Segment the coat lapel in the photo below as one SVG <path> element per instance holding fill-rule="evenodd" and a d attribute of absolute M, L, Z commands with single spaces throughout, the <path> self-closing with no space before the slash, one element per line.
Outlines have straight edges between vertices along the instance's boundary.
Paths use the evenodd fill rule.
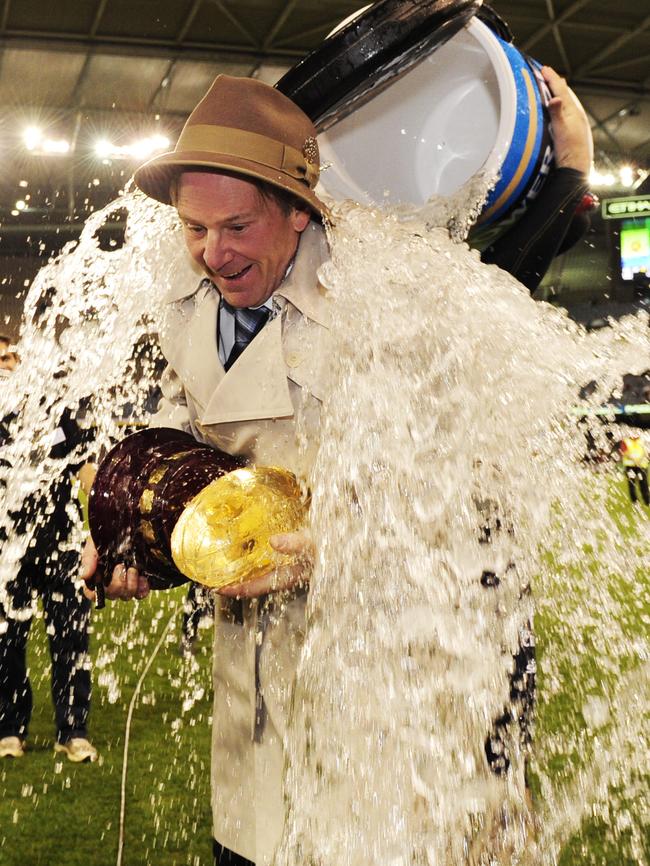
<path fill-rule="evenodd" d="M 178 375 L 187 391 L 199 406 L 206 406 L 219 382 L 224 378 L 224 371 L 219 359 L 217 343 L 217 321 L 219 302 L 219 294 L 210 283 L 204 283 L 195 292 L 195 296 L 181 300 L 180 321 L 175 314 L 170 324 L 175 333 L 170 333 L 164 347 L 165 354 L 170 365 Z"/>
<path fill-rule="evenodd" d="M 280 316 L 270 322 L 248 346 L 226 375 L 221 378 L 213 392 L 201 419 L 203 424 L 215 424 L 291 416 L 294 410 L 291 399 L 282 349 L 282 324 Z"/>

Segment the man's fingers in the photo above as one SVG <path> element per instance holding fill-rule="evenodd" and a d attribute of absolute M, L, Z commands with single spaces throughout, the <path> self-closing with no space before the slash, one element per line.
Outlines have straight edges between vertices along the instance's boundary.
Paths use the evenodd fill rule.
<path fill-rule="evenodd" d="M 224 587 L 217 591 L 221 595 L 234 598 L 254 598 L 272 592 L 291 589 L 296 586 L 305 584 L 309 579 L 314 551 L 312 538 L 309 529 L 305 528 L 296 532 L 275 534 L 269 537 L 270 546 L 278 553 L 297 557 L 295 564 L 282 565 L 254 579 L 241 584 Z"/>
<path fill-rule="evenodd" d="M 289 555 L 302 555 L 309 556 L 313 555 L 313 544 L 310 531 L 307 529 L 303 529 L 297 532 L 271 535 L 269 541 L 272 548 L 278 552 Z"/>
<path fill-rule="evenodd" d="M 565 79 L 561 76 L 550 66 L 543 66 L 541 71 L 545 81 L 554 97 L 560 96 L 568 90 L 568 85 Z"/>
<path fill-rule="evenodd" d="M 542 73 L 552 95 L 548 105 L 552 128 L 552 133 L 556 165 L 577 170 L 585 174 L 589 172 L 593 159 L 593 140 L 589 120 L 582 105 L 564 78 L 557 74 L 551 67 L 546 66 L 542 68 Z"/>
<path fill-rule="evenodd" d="M 264 575 L 241 584 L 231 585 L 220 588 L 217 592 L 225 597 L 232 598 L 253 598 L 266 594 L 271 591 L 270 580 L 269 575 Z"/>
<path fill-rule="evenodd" d="M 138 582 L 136 594 L 136 599 L 142 599 L 148 596 L 150 590 L 150 586 L 148 581 L 143 575 L 138 575 Z"/>
<path fill-rule="evenodd" d="M 147 577 L 140 575 L 136 567 L 128 567 L 121 563 L 113 569 L 110 582 L 105 588 L 105 597 L 112 600 L 119 599 L 123 600 L 142 599 L 149 595 L 150 587 Z M 97 572 L 98 564 L 98 554 L 92 541 L 89 537 L 81 555 L 81 564 L 80 577 L 84 582 L 90 581 Z M 96 600 L 96 594 L 93 588 L 85 582 L 83 590 L 85 597 L 92 601 Z"/>
<path fill-rule="evenodd" d="M 125 587 L 126 599 L 134 598 L 137 594 L 139 585 L 139 574 L 136 568 L 130 567 L 126 569 Z"/>
<path fill-rule="evenodd" d="M 96 549 L 91 539 L 88 539 L 81 553 L 81 566 L 80 577 L 84 580 L 88 580 L 94 575 L 97 568 L 98 556 Z"/>
<path fill-rule="evenodd" d="M 217 590 L 218 594 L 232 598 L 255 598 L 273 592 L 292 589 L 297 586 L 305 585 L 309 579 L 310 569 L 303 564 L 303 562 L 295 565 L 285 566 L 275 569 L 259 577 L 241 584 L 227 586 Z"/>
<path fill-rule="evenodd" d="M 122 563 L 116 566 L 112 573 L 110 583 L 106 586 L 105 591 L 106 598 L 113 600 L 117 599 L 127 601 L 135 598 L 140 599 L 146 597 L 149 593 L 150 588 L 148 581 L 144 576 L 140 575 L 137 569 L 133 567 L 127 567 Z"/>
<path fill-rule="evenodd" d="M 126 576 L 127 570 L 125 564 L 121 563 L 114 567 L 109 584 L 105 587 L 105 594 L 107 598 L 114 600 L 124 600 L 126 596 Z"/>
<path fill-rule="evenodd" d="M 96 592 L 85 582 L 92 579 L 96 572 L 98 563 L 98 555 L 92 539 L 88 538 L 81 553 L 79 578 L 83 581 L 83 585 L 82 590 L 85 597 L 93 602 L 96 600 Z"/>

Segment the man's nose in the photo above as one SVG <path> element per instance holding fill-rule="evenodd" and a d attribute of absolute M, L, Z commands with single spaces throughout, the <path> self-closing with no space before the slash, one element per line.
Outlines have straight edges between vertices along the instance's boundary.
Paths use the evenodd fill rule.
<path fill-rule="evenodd" d="M 211 271 L 215 272 L 219 270 L 232 259 L 232 253 L 224 241 L 223 234 L 216 232 L 208 232 L 206 236 L 203 251 L 203 260 L 205 264 Z"/>

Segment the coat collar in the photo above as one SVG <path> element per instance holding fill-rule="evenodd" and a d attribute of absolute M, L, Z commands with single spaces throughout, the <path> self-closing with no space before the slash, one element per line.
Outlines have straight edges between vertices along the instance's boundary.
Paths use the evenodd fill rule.
<path fill-rule="evenodd" d="M 197 263 L 189 256 L 183 242 L 182 247 L 175 258 L 170 277 L 171 286 L 164 294 L 163 303 L 174 303 L 193 296 L 203 288 L 212 285 L 208 279 L 201 271 Z"/>
<path fill-rule="evenodd" d="M 326 293 L 318 277 L 318 269 L 328 258 L 328 246 L 324 229 L 318 224 L 312 221 L 303 232 L 293 268 L 275 294 L 291 303 L 306 317 L 325 327 L 329 328 L 331 312 L 329 303 L 326 298 Z"/>

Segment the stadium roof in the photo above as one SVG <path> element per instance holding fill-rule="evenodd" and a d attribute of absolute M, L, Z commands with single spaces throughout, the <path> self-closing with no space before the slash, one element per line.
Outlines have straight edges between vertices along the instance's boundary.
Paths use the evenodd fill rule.
<path fill-rule="evenodd" d="M 158 116 L 173 127 L 187 115 L 217 72 L 259 76 L 270 82 L 321 42 L 328 32 L 345 17 L 366 5 L 362 0 L 55 0 L 1 0 L 0 5 L 0 104 L 5 118 L 37 111 L 40 117 L 54 115 L 73 135 L 80 111 L 84 119 L 104 115 Z M 598 147 L 609 154 L 650 162 L 650 53 L 648 49 L 650 6 L 641 0 L 529 0 L 492 0 L 490 5 L 509 23 L 519 47 L 567 76 L 585 104 L 593 123 Z"/>
<path fill-rule="evenodd" d="M 0 148 L 4 170 L 0 175 L 0 251 L 24 249 L 21 238 L 39 239 L 46 231 L 70 231 L 91 212 L 111 199 L 160 138 L 173 142 L 184 119 L 219 72 L 257 76 L 271 83 L 321 42 L 334 26 L 365 5 L 364 0 L 49 0 L 0 0 Z M 566 75 L 585 105 L 594 129 L 597 163 L 606 168 L 625 163 L 650 170 L 650 53 L 647 49 L 650 12 L 647 0 L 550 0 L 490 0 L 490 6 L 508 22 L 519 48 Z M 26 143 L 25 130 L 31 127 L 32 144 Z"/>

